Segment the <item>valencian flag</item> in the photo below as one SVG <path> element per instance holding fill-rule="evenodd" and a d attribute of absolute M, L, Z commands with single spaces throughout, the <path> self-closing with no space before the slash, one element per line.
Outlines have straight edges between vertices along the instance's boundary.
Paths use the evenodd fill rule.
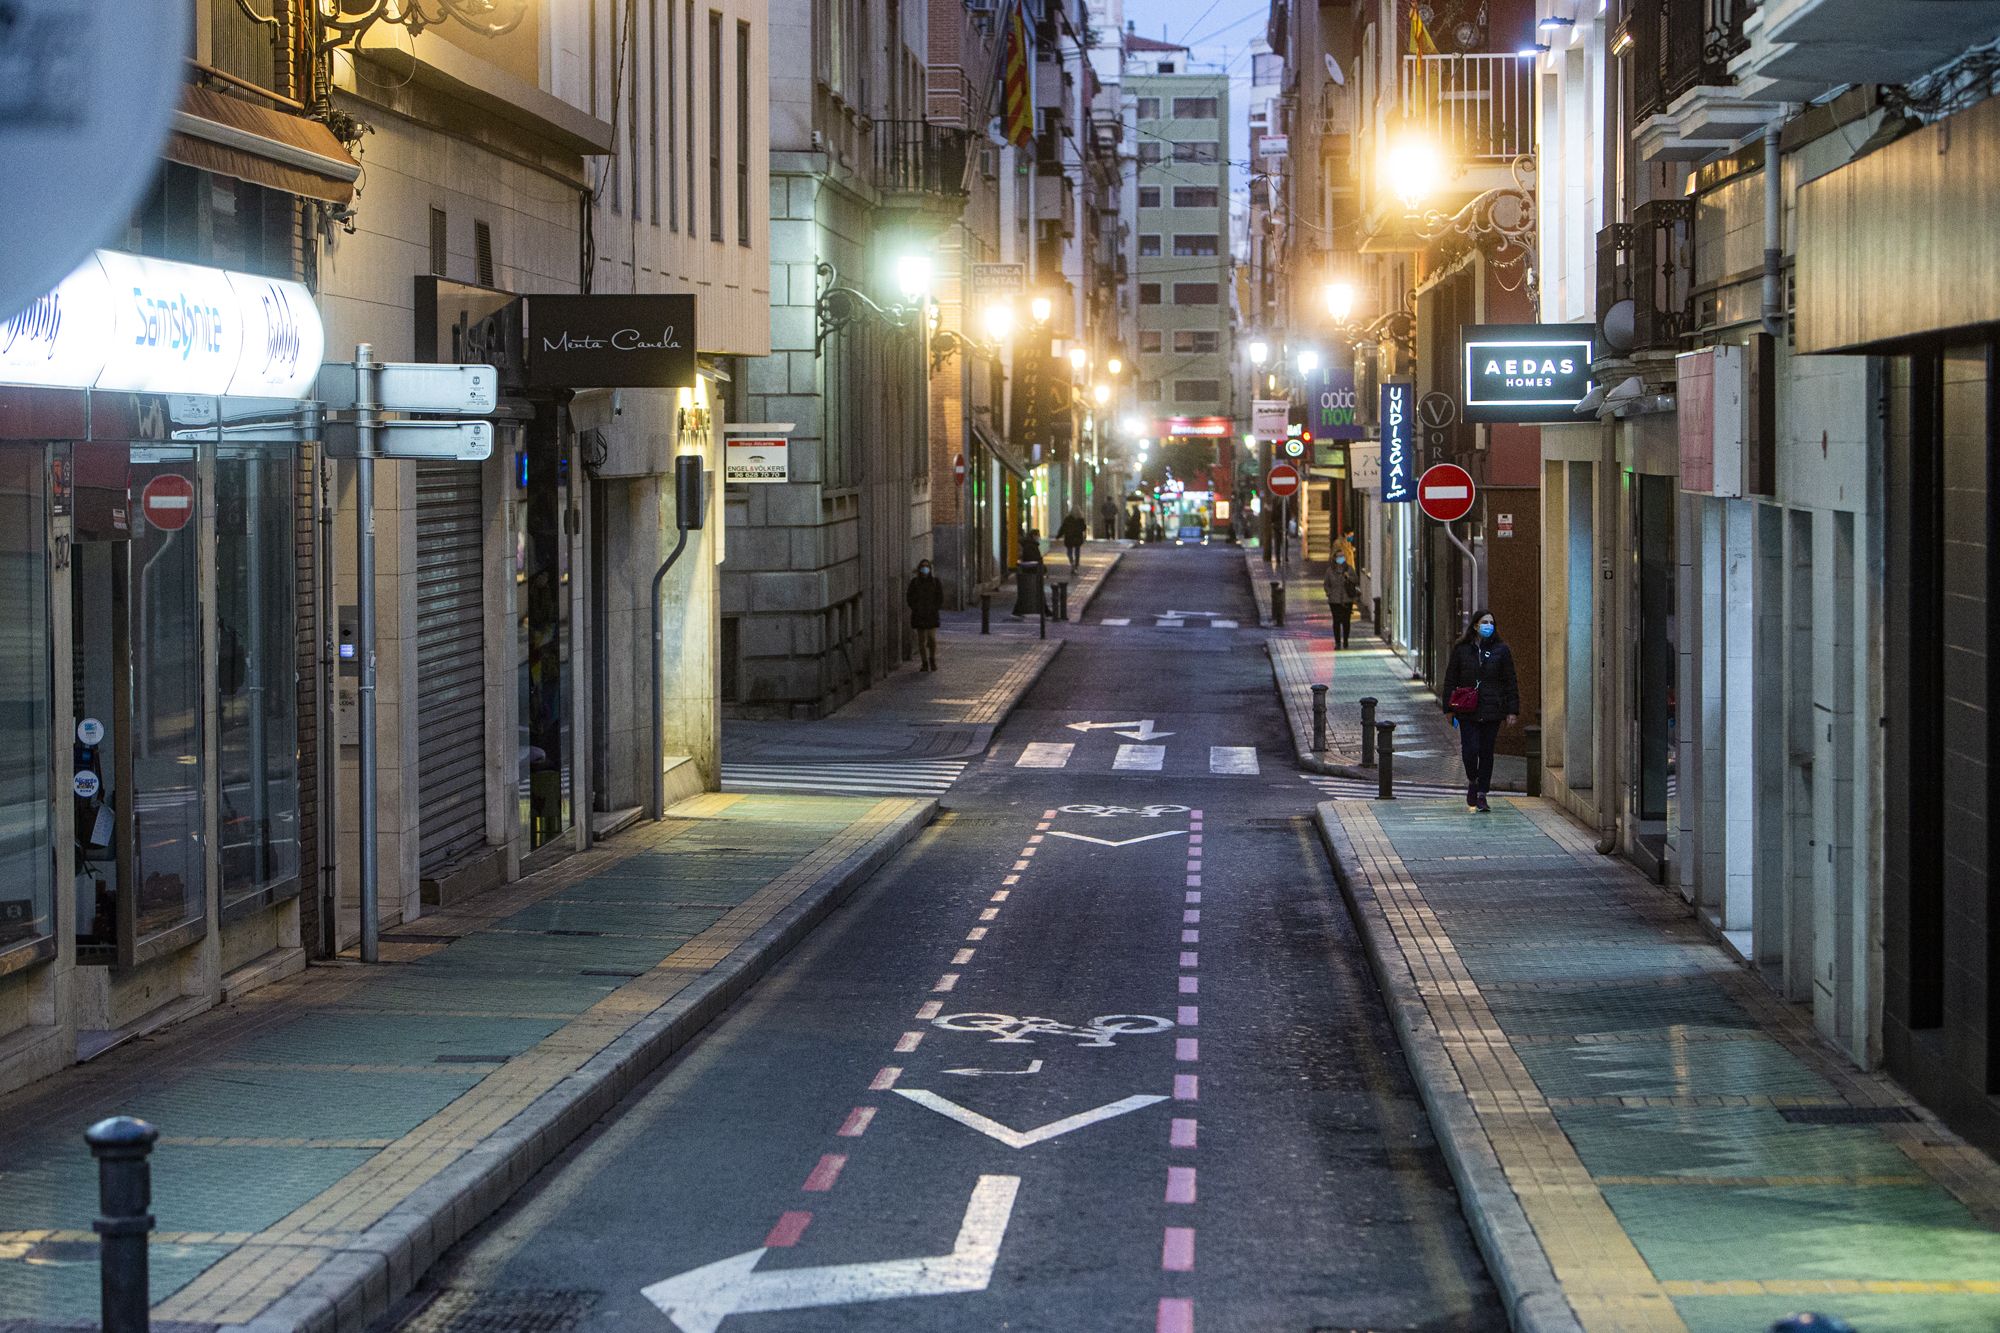
<path fill-rule="evenodd" d="M 1409 38 L 1408 53 L 1412 55 L 1427 56 L 1439 55 L 1439 50 L 1427 27 L 1417 6 L 1413 3 L 1410 10 Z"/>
<path fill-rule="evenodd" d="M 1017 5 L 1006 28 L 1003 85 L 1002 132 L 1007 142 L 1018 147 L 1030 146 L 1034 139 L 1034 117 L 1029 85 L 1029 44 L 1021 6 Z"/>

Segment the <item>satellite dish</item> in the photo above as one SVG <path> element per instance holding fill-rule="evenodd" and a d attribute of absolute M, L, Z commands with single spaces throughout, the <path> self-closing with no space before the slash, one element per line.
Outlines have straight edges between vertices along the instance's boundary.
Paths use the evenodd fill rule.
<path fill-rule="evenodd" d="M 1613 350 L 1620 353 L 1630 352 L 1636 344 L 1636 306 L 1633 299 L 1626 298 L 1618 301 L 1606 312 L 1600 327 L 1605 344 Z"/>
<path fill-rule="evenodd" d="M 0 9 L 0 178 L 9 182 L 0 202 L 0 321 L 11 317 L 57 286 L 97 248 L 113 242 L 126 225 L 141 194 L 154 178 L 182 85 L 183 53 L 189 50 L 191 5 L 154 0 L 101 0 L 81 6 L 65 0 L 8 0 Z"/>

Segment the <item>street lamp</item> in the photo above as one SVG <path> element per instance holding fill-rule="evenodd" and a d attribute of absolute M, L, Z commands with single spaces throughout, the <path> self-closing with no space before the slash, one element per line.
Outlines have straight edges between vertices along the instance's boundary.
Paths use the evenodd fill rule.
<path fill-rule="evenodd" d="M 1260 338 L 1250 342 L 1247 351 L 1252 364 L 1262 366 L 1269 357 L 1269 344 Z"/>
<path fill-rule="evenodd" d="M 1320 363 L 1319 353 L 1312 349 L 1303 349 L 1296 354 L 1296 361 L 1299 372 L 1303 375 L 1309 375 L 1318 368 Z"/>
<path fill-rule="evenodd" d="M 1123 365 L 1121 358 L 1114 355 L 1109 357 L 1106 366 L 1108 374 L 1115 377 L 1122 373 Z"/>
<path fill-rule="evenodd" d="M 1038 324 L 1046 324 L 1052 316 L 1053 310 L 1053 303 L 1047 296 L 1035 296 L 1030 303 L 1030 311 L 1032 319 Z"/>
<path fill-rule="evenodd" d="M 1125 416 L 1120 423 L 1123 431 L 1127 436 L 1137 438 L 1144 427 L 1142 422 L 1137 416 Z"/>
<path fill-rule="evenodd" d="M 1094 401 L 1101 406 L 1107 404 L 1111 396 L 1111 390 L 1108 384 L 1100 382 L 1093 387 L 1092 394 Z"/>
<path fill-rule="evenodd" d="M 993 342 L 1004 342 L 1012 331 L 1015 320 L 1014 311 L 1010 304 L 1003 301 L 995 301 L 986 307 L 983 318 L 986 331 Z"/>
<path fill-rule="evenodd" d="M 1352 314 L 1356 301 L 1356 292 L 1353 283 L 1343 280 L 1328 282 L 1324 294 L 1329 312 L 1336 324 L 1345 324 Z"/>
<path fill-rule="evenodd" d="M 934 262 L 930 256 L 919 254 L 905 254 L 897 258 L 894 263 L 895 278 L 899 289 L 906 300 L 914 302 L 927 297 L 931 289 L 934 275 Z"/>
<path fill-rule="evenodd" d="M 1425 138 L 1410 136 L 1398 140 L 1386 150 L 1382 163 L 1383 173 L 1392 189 L 1410 212 L 1414 213 L 1420 204 L 1434 192 L 1442 182 L 1445 172 L 1442 158 L 1435 144 Z"/>
<path fill-rule="evenodd" d="M 1069 348 L 1068 357 L 1073 370 L 1080 372 L 1085 368 L 1087 357 L 1087 351 L 1080 345 Z"/>

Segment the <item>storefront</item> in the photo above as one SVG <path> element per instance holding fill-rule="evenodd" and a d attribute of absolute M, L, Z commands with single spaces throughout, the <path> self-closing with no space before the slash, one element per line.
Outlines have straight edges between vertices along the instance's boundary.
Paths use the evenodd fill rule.
<path fill-rule="evenodd" d="M 302 843 L 297 534 L 302 494 L 300 400 L 310 393 L 322 358 L 322 327 L 310 292 L 295 282 L 101 251 L 55 290 L 0 328 L 0 557 L 9 566 L 0 614 L 0 726 L 9 756 L 42 756 L 41 763 L 9 763 L 0 785 L 0 857 L 8 886 L 0 911 L 0 1034 L 27 1029 L 25 1077 L 61 1057 L 89 1056 L 163 1010 L 214 1002 L 229 972 L 279 953 L 298 955 Z M 0 1068 L 0 1087 L 17 1082 L 16 1069 Z"/>

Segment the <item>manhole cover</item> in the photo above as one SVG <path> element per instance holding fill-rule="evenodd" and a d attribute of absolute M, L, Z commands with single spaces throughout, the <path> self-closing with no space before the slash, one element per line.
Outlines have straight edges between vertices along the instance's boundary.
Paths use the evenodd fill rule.
<path fill-rule="evenodd" d="M 438 1292 L 425 1308 L 402 1326 L 406 1333 L 567 1333 L 578 1325 L 597 1300 L 597 1293 L 541 1290 L 476 1292 L 450 1289 Z"/>
<path fill-rule="evenodd" d="M 1918 1117 L 1909 1109 L 1897 1107 L 1811 1106 L 1780 1108 L 1780 1115 L 1790 1123 L 1813 1125 L 1852 1125 L 1915 1122 Z"/>

